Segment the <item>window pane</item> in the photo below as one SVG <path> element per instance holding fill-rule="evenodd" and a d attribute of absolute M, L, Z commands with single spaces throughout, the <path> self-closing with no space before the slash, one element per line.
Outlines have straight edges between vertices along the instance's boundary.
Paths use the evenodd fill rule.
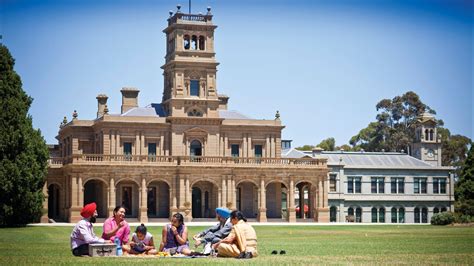
<path fill-rule="evenodd" d="M 435 214 L 439 213 L 439 209 L 435 207 L 433 210 L 433 214 Z"/>
<path fill-rule="evenodd" d="M 255 157 L 262 157 L 262 145 L 256 145 L 254 146 L 255 152 Z"/>
<path fill-rule="evenodd" d="M 361 178 L 359 177 L 357 178 L 355 178 L 355 193 L 361 193 Z"/>
<path fill-rule="evenodd" d="M 396 188 L 397 184 L 397 179 L 395 178 L 391 178 L 391 193 L 397 193 L 397 186 Z"/>
<path fill-rule="evenodd" d="M 397 223 L 397 212 L 396 208 L 392 208 L 391 211 L 391 222 L 393 223 Z"/>
<path fill-rule="evenodd" d="M 447 179 L 444 178 L 440 179 L 440 193 L 446 193 L 446 180 Z"/>
<path fill-rule="evenodd" d="M 348 178 L 348 184 L 347 182 L 348 188 L 348 193 L 353 193 L 353 178 Z"/>
<path fill-rule="evenodd" d="M 404 193 L 404 180 L 405 179 L 402 178 L 398 179 L 398 193 Z"/>
<path fill-rule="evenodd" d="M 124 149 L 124 154 L 129 155 L 131 155 L 132 151 L 132 143 L 126 142 L 125 142 L 123 147 Z"/>
<path fill-rule="evenodd" d="M 148 143 L 148 155 L 156 155 L 156 143 Z"/>
<path fill-rule="evenodd" d="M 424 178 L 422 179 L 421 180 L 421 186 L 420 184 L 421 188 L 421 193 L 427 193 L 427 180 L 428 179 Z"/>
<path fill-rule="evenodd" d="M 378 192 L 380 193 L 384 193 L 384 189 L 385 183 L 383 178 L 382 178 L 377 181 L 379 181 L 378 184 L 379 188 L 378 186 Z"/>
<path fill-rule="evenodd" d="M 354 210 L 352 207 L 348 209 L 348 215 L 354 215 Z"/>
<path fill-rule="evenodd" d="M 371 193 L 377 193 L 377 189 L 376 187 L 377 183 L 377 179 L 375 178 L 371 178 Z"/>
<path fill-rule="evenodd" d="M 381 223 L 385 223 L 385 210 L 384 208 L 380 208 L 379 211 L 379 222 Z"/>
<path fill-rule="evenodd" d="M 437 193 L 435 194 L 439 193 L 439 182 L 438 178 L 433 178 L 433 193 Z"/>
<path fill-rule="evenodd" d="M 190 85 L 190 95 L 193 96 L 199 96 L 199 81 L 197 80 L 191 80 Z"/>
<path fill-rule="evenodd" d="M 239 157 L 239 145 L 237 144 L 232 144 L 231 147 L 231 156 L 234 157 Z"/>
<path fill-rule="evenodd" d="M 405 221 L 405 212 L 404 208 L 400 208 L 399 211 L 399 223 L 404 223 Z"/>
<path fill-rule="evenodd" d="M 419 208 L 415 208 L 414 211 L 414 222 L 416 223 L 420 223 L 420 212 Z"/>
<path fill-rule="evenodd" d="M 356 211 L 356 222 L 357 222 L 361 223 L 362 221 L 361 216 L 362 212 L 361 208 L 357 208 Z"/>
<path fill-rule="evenodd" d="M 422 223 L 427 223 L 428 221 L 427 222 L 428 218 L 427 220 L 428 215 L 428 211 L 427 208 L 423 208 L 422 211 Z"/>
<path fill-rule="evenodd" d="M 330 192 L 335 192 L 336 190 L 336 175 L 330 175 Z"/>
<path fill-rule="evenodd" d="M 414 193 L 420 193 L 419 184 L 419 180 L 420 179 L 416 178 L 414 180 Z"/>
<path fill-rule="evenodd" d="M 376 208 L 372 208 L 371 212 L 372 216 L 372 223 L 376 223 L 377 221 L 377 210 Z"/>

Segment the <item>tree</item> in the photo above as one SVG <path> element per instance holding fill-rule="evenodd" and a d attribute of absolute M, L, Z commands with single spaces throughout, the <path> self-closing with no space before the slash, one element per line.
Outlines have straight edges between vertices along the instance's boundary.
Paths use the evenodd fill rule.
<path fill-rule="evenodd" d="M 323 140 L 317 145 L 316 146 L 326 151 L 334 151 L 335 149 L 335 139 L 331 137 L 324 140 Z"/>
<path fill-rule="evenodd" d="M 8 49 L 0 43 L 0 164 L 0 226 L 11 226 L 24 225 L 31 222 L 38 221 L 42 214 L 42 205 L 44 198 L 42 191 L 47 171 L 48 149 L 40 131 L 32 128 L 32 117 L 27 113 L 33 100 L 23 91 L 20 77 L 14 70 L 14 61 Z"/>
<path fill-rule="evenodd" d="M 315 146 L 311 145 L 305 145 L 303 146 L 294 148 L 297 150 L 304 151 L 311 151 L 313 150 Z"/>
<path fill-rule="evenodd" d="M 455 207 L 456 211 L 464 215 L 468 215 L 474 218 L 474 147 L 471 143 L 471 147 L 462 168 L 460 176 L 458 181 L 455 185 L 455 201 L 456 199 Z"/>

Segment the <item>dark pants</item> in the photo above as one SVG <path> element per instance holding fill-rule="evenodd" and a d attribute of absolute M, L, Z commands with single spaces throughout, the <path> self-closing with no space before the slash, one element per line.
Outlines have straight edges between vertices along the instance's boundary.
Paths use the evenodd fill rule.
<path fill-rule="evenodd" d="M 72 250 L 73 255 L 76 256 L 89 255 L 89 244 L 83 244 Z"/>

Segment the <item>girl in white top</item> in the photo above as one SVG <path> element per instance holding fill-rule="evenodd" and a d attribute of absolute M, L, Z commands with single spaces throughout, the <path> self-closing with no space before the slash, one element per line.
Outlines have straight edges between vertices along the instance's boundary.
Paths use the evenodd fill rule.
<path fill-rule="evenodd" d="M 142 223 L 141 225 L 137 227 L 135 232 L 132 236 L 132 240 L 130 243 L 131 251 L 130 249 L 130 254 L 141 254 L 143 253 L 153 255 L 157 254 L 157 250 L 155 248 L 152 234 L 148 232 L 147 233 L 147 228 Z"/>

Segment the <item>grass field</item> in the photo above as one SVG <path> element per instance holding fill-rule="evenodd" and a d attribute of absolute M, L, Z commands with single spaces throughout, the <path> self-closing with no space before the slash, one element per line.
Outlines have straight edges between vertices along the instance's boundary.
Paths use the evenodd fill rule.
<path fill-rule="evenodd" d="M 72 256 L 69 246 L 69 237 L 72 227 L 37 227 L 15 228 L 0 228 L 0 265 L 75 264 L 90 264 L 139 265 L 162 264 L 294 264 L 451 264 L 474 265 L 474 227 L 455 227 L 449 226 L 441 227 L 426 225 L 418 226 L 410 225 L 352 226 L 255 226 L 258 237 L 258 249 L 260 256 L 251 260 L 244 260 L 217 258 L 178 259 L 170 258 L 99 258 L 77 257 Z M 150 232 L 155 236 L 160 236 L 161 227 L 149 227 Z M 282 250 L 286 250 L 287 255 L 271 255 L 272 250 Z M 189 227 L 191 236 L 205 227 Z M 96 227 L 96 233 L 101 232 L 101 227 Z"/>

